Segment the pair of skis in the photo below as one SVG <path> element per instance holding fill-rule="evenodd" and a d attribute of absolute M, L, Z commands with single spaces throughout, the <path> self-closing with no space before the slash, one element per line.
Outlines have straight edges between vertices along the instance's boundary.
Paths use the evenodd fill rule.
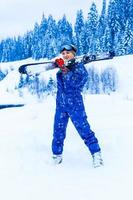
<path fill-rule="evenodd" d="M 21 74 L 28 74 L 26 75 L 38 74 L 42 72 L 47 71 L 52 69 L 56 69 L 52 66 L 54 66 L 54 61 L 45 61 L 43 62 L 37 62 L 24 64 L 19 67 L 19 69 L 18 69 Z M 75 62 L 83 62 L 81 63 L 85 64 L 96 61 L 106 60 L 111 59 L 115 56 L 114 52 L 110 52 L 106 53 L 102 53 L 97 55 L 84 55 L 75 57 Z"/>

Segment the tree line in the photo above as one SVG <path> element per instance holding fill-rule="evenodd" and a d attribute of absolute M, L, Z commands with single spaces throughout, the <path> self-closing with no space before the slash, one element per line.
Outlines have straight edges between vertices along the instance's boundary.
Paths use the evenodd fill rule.
<path fill-rule="evenodd" d="M 93 2 L 89 10 L 87 18 L 85 20 L 84 15 L 82 10 L 77 11 L 75 24 L 73 25 L 67 20 L 66 14 L 61 19 L 57 21 L 50 14 L 47 19 L 43 13 L 41 23 L 35 23 L 33 30 L 26 32 L 23 36 L 19 36 L 11 38 L 7 38 L 0 41 L 0 62 L 4 62 L 20 60 L 25 59 L 31 57 L 37 60 L 41 58 L 46 58 L 50 59 L 58 55 L 60 47 L 64 44 L 69 43 L 75 44 L 78 49 L 78 55 L 85 54 L 94 54 L 102 52 L 115 51 L 115 55 L 122 55 L 133 54 L 133 4 L 132 0 L 110 0 L 108 7 L 106 4 L 106 0 L 103 0 L 102 10 L 100 14 L 98 13 L 96 4 Z"/>

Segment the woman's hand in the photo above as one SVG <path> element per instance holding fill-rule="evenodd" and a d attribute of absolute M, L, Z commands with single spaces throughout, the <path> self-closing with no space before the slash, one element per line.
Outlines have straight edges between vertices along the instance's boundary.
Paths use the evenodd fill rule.
<path fill-rule="evenodd" d="M 54 62 L 55 62 L 55 67 L 56 67 L 60 68 L 63 73 L 67 73 L 69 70 L 66 66 L 65 68 L 65 63 L 63 59 L 61 58 L 56 58 Z"/>

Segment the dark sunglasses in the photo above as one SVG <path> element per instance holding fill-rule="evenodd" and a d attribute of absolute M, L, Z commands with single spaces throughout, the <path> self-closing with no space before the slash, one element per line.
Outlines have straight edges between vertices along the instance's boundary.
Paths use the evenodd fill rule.
<path fill-rule="evenodd" d="M 61 47 L 60 52 L 60 53 L 64 51 L 65 50 L 70 51 L 74 51 L 76 53 L 77 50 L 76 47 L 75 47 L 72 45 L 65 45 Z"/>

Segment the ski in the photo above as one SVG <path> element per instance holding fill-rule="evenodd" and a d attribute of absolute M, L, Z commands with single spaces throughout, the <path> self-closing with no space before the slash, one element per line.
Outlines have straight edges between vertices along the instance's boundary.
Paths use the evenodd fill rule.
<path fill-rule="evenodd" d="M 24 64 L 22 65 L 18 68 L 19 72 L 23 74 L 27 74 L 27 75 L 33 72 L 32 71 L 33 69 L 34 73 L 37 73 L 37 71 L 42 72 L 42 71 L 46 71 L 52 69 L 53 69 L 53 67 L 49 67 L 53 64 L 55 63 L 52 61 L 45 61 L 43 62 L 37 62 Z M 43 65 L 41 64 L 46 65 L 47 65 L 47 67 L 45 66 L 44 68 L 44 66 L 40 68 L 40 66 L 39 66 L 39 70 L 38 68 L 34 68 L 32 67 L 36 65 Z"/>
<path fill-rule="evenodd" d="M 32 74 L 36 74 L 46 71 L 53 69 L 55 69 L 55 67 L 53 67 L 54 61 L 46 61 L 42 62 L 36 62 L 24 64 L 20 66 L 18 70 L 21 74 L 25 74 L 29 75 Z M 86 64 L 92 62 L 98 61 L 111 59 L 115 56 L 114 53 L 115 52 L 110 52 L 106 53 L 103 53 L 95 55 L 88 55 L 88 54 L 80 56 L 76 56 L 75 58 L 75 62 L 83 62 L 81 63 Z M 38 64 L 38 68 L 37 66 Z M 44 66 L 41 66 L 42 65 Z"/>
<path fill-rule="evenodd" d="M 81 63 L 82 61 L 84 65 L 85 64 L 96 61 L 108 60 L 113 58 L 115 56 L 114 52 L 110 52 L 106 53 L 103 53 L 95 55 L 91 54 L 93 55 L 85 55 L 77 57 L 76 59 L 80 61 Z"/>
<path fill-rule="evenodd" d="M 10 108 L 17 107 L 21 107 L 25 105 L 23 104 L 2 104 L 1 106 L 0 104 L 0 109 Z"/>

